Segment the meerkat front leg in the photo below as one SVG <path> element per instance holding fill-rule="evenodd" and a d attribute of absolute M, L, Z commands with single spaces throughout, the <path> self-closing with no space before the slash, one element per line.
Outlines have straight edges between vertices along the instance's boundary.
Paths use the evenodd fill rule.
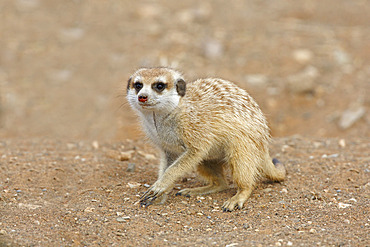
<path fill-rule="evenodd" d="M 205 155 L 203 152 L 195 151 L 191 151 L 189 150 L 184 153 L 171 165 L 164 171 L 163 175 L 159 177 L 157 181 L 149 188 L 149 190 L 144 193 L 140 200 L 140 206 L 148 206 L 152 204 L 156 199 L 164 194 L 168 194 L 171 190 L 175 181 L 191 171 L 195 170 L 196 166 L 200 163 Z"/>
<path fill-rule="evenodd" d="M 161 155 L 159 167 L 158 178 L 159 179 L 161 178 L 166 170 L 170 165 L 174 163 L 174 162 L 178 156 L 165 151 L 162 151 L 161 149 Z M 158 197 L 156 205 L 157 204 L 164 204 L 166 201 L 168 197 L 165 193 L 161 195 L 163 196 Z"/>
<path fill-rule="evenodd" d="M 169 166 L 173 164 L 178 157 L 179 156 L 166 151 L 162 151 L 161 149 L 161 156 L 159 168 L 158 177 L 159 178 L 163 175 L 165 171 Z"/>

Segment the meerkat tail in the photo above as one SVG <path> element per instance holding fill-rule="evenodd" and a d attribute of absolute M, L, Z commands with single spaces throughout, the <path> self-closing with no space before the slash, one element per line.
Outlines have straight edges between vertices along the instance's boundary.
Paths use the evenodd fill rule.
<path fill-rule="evenodd" d="M 286 176 L 286 170 L 284 164 L 279 161 L 278 159 L 274 158 L 271 161 L 271 158 L 269 157 L 262 163 L 263 172 L 267 178 L 273 181 L 279 182 L 284 180 Z"/>

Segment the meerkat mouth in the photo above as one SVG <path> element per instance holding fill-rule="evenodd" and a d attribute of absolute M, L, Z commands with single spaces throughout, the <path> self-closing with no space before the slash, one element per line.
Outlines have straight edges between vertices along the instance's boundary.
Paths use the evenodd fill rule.
<path fill-rule="evenodd" d="M 143 108 L 152 108 L 158 104 L 159 103 L 150 103 L 144 102 L 146 103 L 140 102 L 139 101 L 139 105 Z"/>

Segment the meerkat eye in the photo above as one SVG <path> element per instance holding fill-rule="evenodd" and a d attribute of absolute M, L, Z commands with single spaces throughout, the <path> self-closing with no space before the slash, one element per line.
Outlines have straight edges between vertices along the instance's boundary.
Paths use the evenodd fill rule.
<path fill-rule="evenodd" d="M 154 83 L 152 86 L 152 88 L 158 92 L 162 92 L 167 86 L 165 83 L 161 82 L 156 82 L 158 83 Z"/>
<path fill-rule="evenodd" d="M 139 91 L 143 88 L 143 84 L 140 82 L 135 82 L 133 86 L 137 92 Z"/>

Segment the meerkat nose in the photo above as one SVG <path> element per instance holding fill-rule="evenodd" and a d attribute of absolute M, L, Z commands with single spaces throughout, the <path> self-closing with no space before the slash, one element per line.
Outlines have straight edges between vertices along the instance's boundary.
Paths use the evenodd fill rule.
<path fill-rule="evenodd" d="M 141 102 L 146 102 L 148 99 L 148 95 L 144 94 L 140 94 L 138 97 L 138 100 Z"/>

